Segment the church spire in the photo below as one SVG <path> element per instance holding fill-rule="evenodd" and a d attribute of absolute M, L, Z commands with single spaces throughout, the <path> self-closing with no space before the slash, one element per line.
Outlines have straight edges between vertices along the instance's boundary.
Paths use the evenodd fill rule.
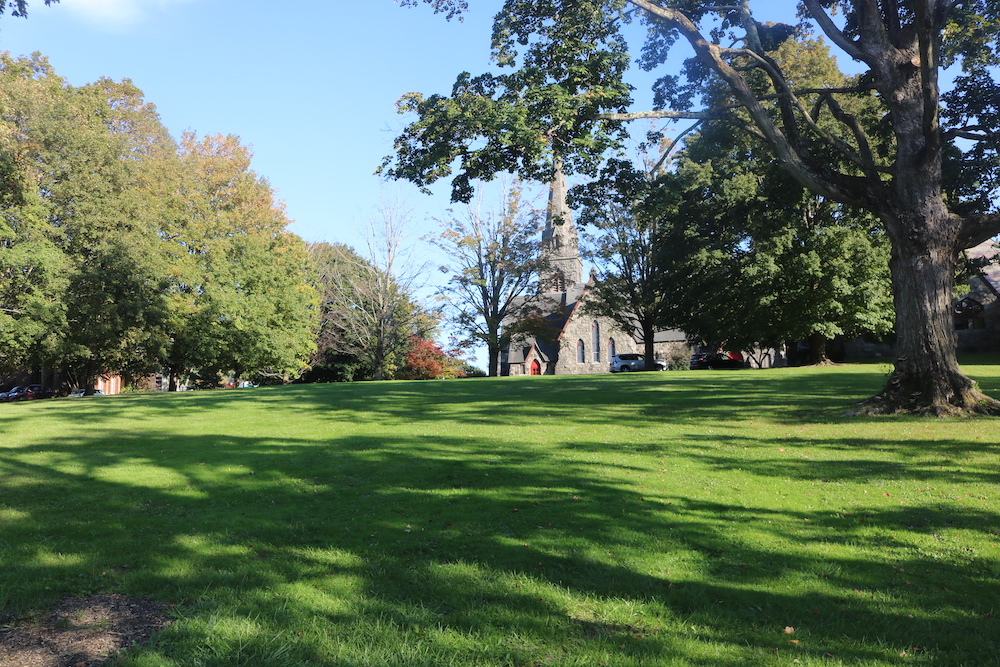
<path fill-rule="evenodd" d="M 554 171 L 550 189 L 545 225 L 542 236 L 542 257 L 547 263 L 544 280 L 549 284 L 545 291 L 564 292 L 582 282 L 583 266 L 579 249 L 578 234 L 567 201 L 567 184 L 561 161 L 557 156 L 554 160 Z"/>

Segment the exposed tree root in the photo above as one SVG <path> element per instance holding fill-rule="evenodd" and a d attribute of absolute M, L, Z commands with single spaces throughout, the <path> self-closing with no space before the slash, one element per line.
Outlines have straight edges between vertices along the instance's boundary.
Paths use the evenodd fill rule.
<path fill-rule="evenodd" d="M 930 417 L 955 417 L 1000 416 L 1000 402 L 981 392 L 975 385 L 945 394 L 940 392 L 905 391 L 893 386 L 890 379 L 890 385 L 877 395 L 859 404 L 858 408 L 847 414 L 851 416 L 868 416 L 905 414 Z"/>

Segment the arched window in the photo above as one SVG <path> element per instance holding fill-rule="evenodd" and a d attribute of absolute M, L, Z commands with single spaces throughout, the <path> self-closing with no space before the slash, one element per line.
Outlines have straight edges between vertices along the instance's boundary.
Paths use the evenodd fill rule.
<path fill-rule="evenodd" d="M 580 339 L 577 344 L 577 357 L 578 363 L 585 363 L 585 347 L 584 340 Z"/>
<path fill-rule="evenodd" d="M 595 320 L 592 324 L 592 336 L 593 358 L 593 362 L 601 362 L 600 339 L 600 324 Z"/>
<path fill-rule="evenodd" d="M 610 359 L 616 355 L 616 347 L 614 338 L 609 338 L 608 343 L 608 354 Z"/>

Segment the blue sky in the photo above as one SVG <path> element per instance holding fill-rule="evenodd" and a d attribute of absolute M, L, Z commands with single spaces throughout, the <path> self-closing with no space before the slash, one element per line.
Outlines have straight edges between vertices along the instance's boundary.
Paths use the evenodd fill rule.
<path fill-rule="evenodd" d="M 405 121 L 394 110 L 394 100 L 407 91 L 447 91 L 461 69 L 480 70 L 487 67 L 491 13 L 483 9 L 498 2 L 480 3 L 464 22 L 448 22 L 428 8 L 402 9 L 389 0 L 268 2 L 253 0 L 66 0 L 46 8 L 41 0 L 31 0 L 28 19 L 0 18 L 0 49 L 19 55 L 40 51 L 71 84 L 80 85 L 100 78 L 131 79 L 157 107 L 167 128 L 177 137 L 188 128 L 202 134 L 235 134 L 254 149 L 254 171 L 270 180 L 294 221 L 293 230 L 307 240 L 358 243 L 358 221 L 370 215 L 379 197 L 380 180 L 372 174 Z M 384 187 L 394 197 L 397 193 L 421 215 L 439 204 L 409 187 L 393 183 Z"/>
<path fill-rule="evenodd" d="M 404 92 L 447 93 L 461 71 L 479 74 L 490 69 L 489 46 L 493 15 L 503 6 L 503 0 L 472 0 L 464 21 L 447 21 L 428 7 L 402 8 L 390 0 L 64 0 L 47 8 L 42 0 L 30 0 L 28 19 L 0 18 L 0 49 L 19 56 L 38 51 L 49 58 L 56 72 L 76 86 L 101 78 L 130 79 L 158 109 L 166 127 L 178 138 L 186 129 L 205 134 L 235 134 L 254 149 L 253 170 L 268 179 L 286 205 L 293 231 L 308 241 L 342 242 L 363 249 L 365 221 L 375 215 L 380 198 L 401 202 L 401 207 L 411 211 L 414 265 L 428 260 L 424 296 L 447 277 L 432 269 L 443 260 L 417 238 L 433 230 L 450 205 L 448 183 L 441 183 L 429 197 L 407 183 L 384 183 L 373 173 L 408 120 L 395 112 L 395 102 Z M 754 7 L 761 19 L 794 21 L 794 3 L 788 0 L 755 0 Z M 636 108 L 650 108 L 652 76 L 637 75 Z M 680 58 L 690 54 L 679 48 Z"/>
<path fill-rule="evenodd" d="M 502 0 L 473 0 L 464 22 L 447 21 L 428 7 L 401 8 L 391 0 L 285 0 L 64 0 L 47 8 L 41 0 L 30 0 L 28 19 L 0 18 L 0 49 L 22 56 L 37 51 L 49 58 L 57 73 L 76 86 L 102 78 L 131 79 L 157 108 L 174 137 L 189 129 L 201 134 L 236 134 L 255 151 L 254 170 L 269 180 L 287 206 L 293 230 L 308 241 L 329 241 L 360 245 L 362 222 L 373 214 L 381 193 L 411 209 L 418 225 L 430 216 L 440 217 L 448 206 L 448 187 L 443 183 L 430 198 L 404 183 L 383 184 L 373 173 L 407 119 L 395 113 L 394 103 L 404 92 L 447 93 L 459 72 L 478 74 L 489 69 L 489 41 L 493 15 L 502 7 Z M 788 21 L 795 3 L 770 0 L 754 6 L 778 8 Z M 648 79 L 638 83 L 637 106 L 649 106 Z"/>

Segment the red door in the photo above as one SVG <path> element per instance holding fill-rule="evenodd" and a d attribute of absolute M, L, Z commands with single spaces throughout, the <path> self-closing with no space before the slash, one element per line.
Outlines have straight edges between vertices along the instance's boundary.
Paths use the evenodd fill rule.
<path fill-rule="evenodd" d="M 530 369 L 530 375 L 541 375 L 541 367 L 540 362 L 536 359 L 531 362 Z"/>

